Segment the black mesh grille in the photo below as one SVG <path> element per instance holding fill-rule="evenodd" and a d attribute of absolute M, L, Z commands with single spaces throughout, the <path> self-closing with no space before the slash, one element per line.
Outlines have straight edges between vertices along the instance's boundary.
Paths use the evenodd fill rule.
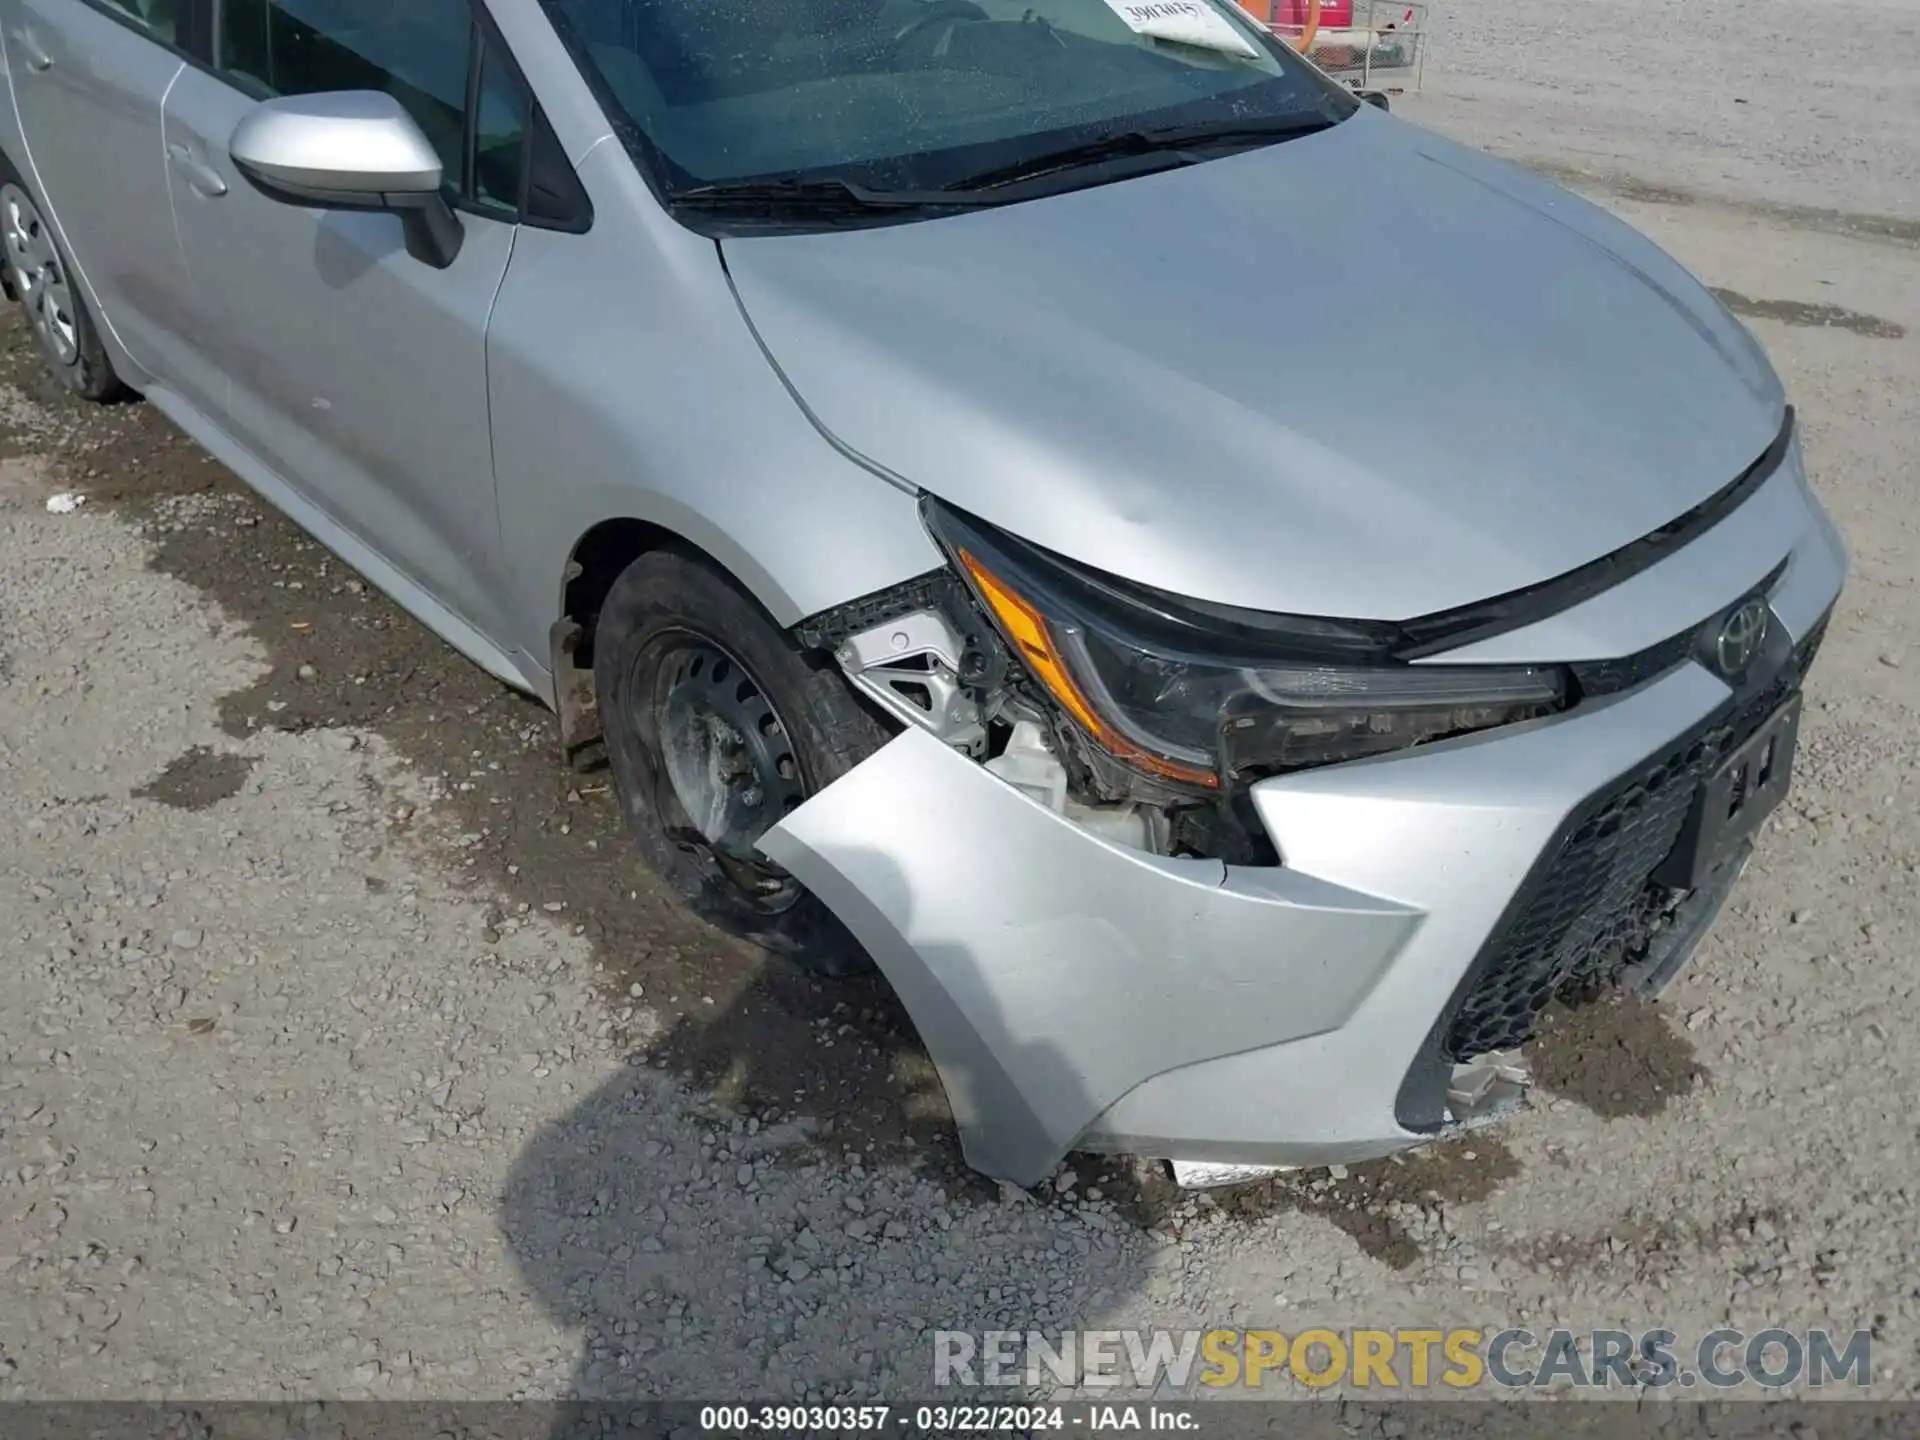
<path fill-rule="evenodd" d="M 1491 1051 L 1517 1048 L 1531 1038 L 1540 1012 L 1558 995 L 1573 998 L 1611 983 L 1625 966 L 1641 958 L 1684 896 L 1653 883 L 1651 877 L 1676 844 L 1700 783 L 1721 757 L 1745 741 L 1798 686 L 1824 635 L 1824 619 L 1799 643 L 1780 674 L 1756 694 L 1734 701 L 1664 753 L 1592 796 L 1576 811 L 1556 848 L 1538 863 L 1477 963 L 1470 986 L 1448 1029 L 1443 1049 L 1455 1063 Z"/>

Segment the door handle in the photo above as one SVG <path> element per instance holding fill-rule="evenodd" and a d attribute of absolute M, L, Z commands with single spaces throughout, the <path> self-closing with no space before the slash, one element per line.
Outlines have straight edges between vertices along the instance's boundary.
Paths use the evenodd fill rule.
<path fill-rule="evenodd" d="M 228 185 L 218 172 L 195 158 L 186 146 L 170 142 L 167 148 L 170 163 L 180 172 L 194 190 L 209 198 L 220 198 L 228 193 Z"/>
<path fill-rule="evenodd" d="M 37 73 L 44 72 L 52 68 L 54 61 L 28 29 L 21 27 L 12 31 L 12 39 L 19 49 L 29 69 Z"/>

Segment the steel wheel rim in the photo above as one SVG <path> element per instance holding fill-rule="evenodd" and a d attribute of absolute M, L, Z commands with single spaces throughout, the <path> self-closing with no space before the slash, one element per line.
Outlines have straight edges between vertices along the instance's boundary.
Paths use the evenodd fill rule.
<path fill-rule="evenodd" d="M 80 354 L 75 302 L 67 272 L 35 203 L 17 185 L 0 186 L 0 231 L 3 235 L 7 259 L 31 322 L 43 343 L 61 364 L 73 364 Z"/>
<path fill-rule="evenodd" d="M 773 914 L 791 907 L 802 895 L 798 881 L 753 849 L 754 842 L 806 799 L 806 782 L 788 727 L 752 672 L 733 653 L 709 638 L 687 631 L 659 637 L 635 662 L 652 670 L 652 689 L 633 698 L 647 709 L 646 722 L 661 763 L 657 795 L 672 839 L 685 850 L 709 857 L 727 878 L 763 910 Z"/>

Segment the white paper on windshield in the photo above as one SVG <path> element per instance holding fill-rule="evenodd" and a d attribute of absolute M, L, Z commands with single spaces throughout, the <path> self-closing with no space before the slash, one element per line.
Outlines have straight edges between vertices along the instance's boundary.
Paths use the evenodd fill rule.
<path fill-rule="evenodd" d="M 1260 52 L 1207 0 L 1106 0 L 1107 4 L 1134 32 L 1152 38 L 1216 50 L 1257 59 Z"/>

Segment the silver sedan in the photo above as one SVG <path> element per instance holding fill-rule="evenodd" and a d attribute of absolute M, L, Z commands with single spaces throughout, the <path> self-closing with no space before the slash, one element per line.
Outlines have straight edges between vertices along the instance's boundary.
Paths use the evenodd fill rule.
<path fill-rule="evenodd" d="M 568 748 L 603 742 L 640 858 L 699 915 L 802 966 L 884 970 L 942 1074 L 970 1161 L 996 1178 L 1032 1184 L 1075 1148 L 1163 1157 L 1189 1182 L 1376 1156 L 1499 1117 L 1529 1083 L 1523 1048 L 1546 1004 L 1666 985 L 1709 926 L 1790 777 L 1803 679 L 1843 580 L 1845 553 L 1805 477 L 1792 410 L 1753 337 L 1677 264 L 1617 220 L 1524 172 L 1414 128 L 1336 85 L 1224 0 L 142 0 L 1 0 L 0 215 L 7 281 L 57 376 L 93 400 L 135 391 L 474 662 L 554 705 Z"/>

